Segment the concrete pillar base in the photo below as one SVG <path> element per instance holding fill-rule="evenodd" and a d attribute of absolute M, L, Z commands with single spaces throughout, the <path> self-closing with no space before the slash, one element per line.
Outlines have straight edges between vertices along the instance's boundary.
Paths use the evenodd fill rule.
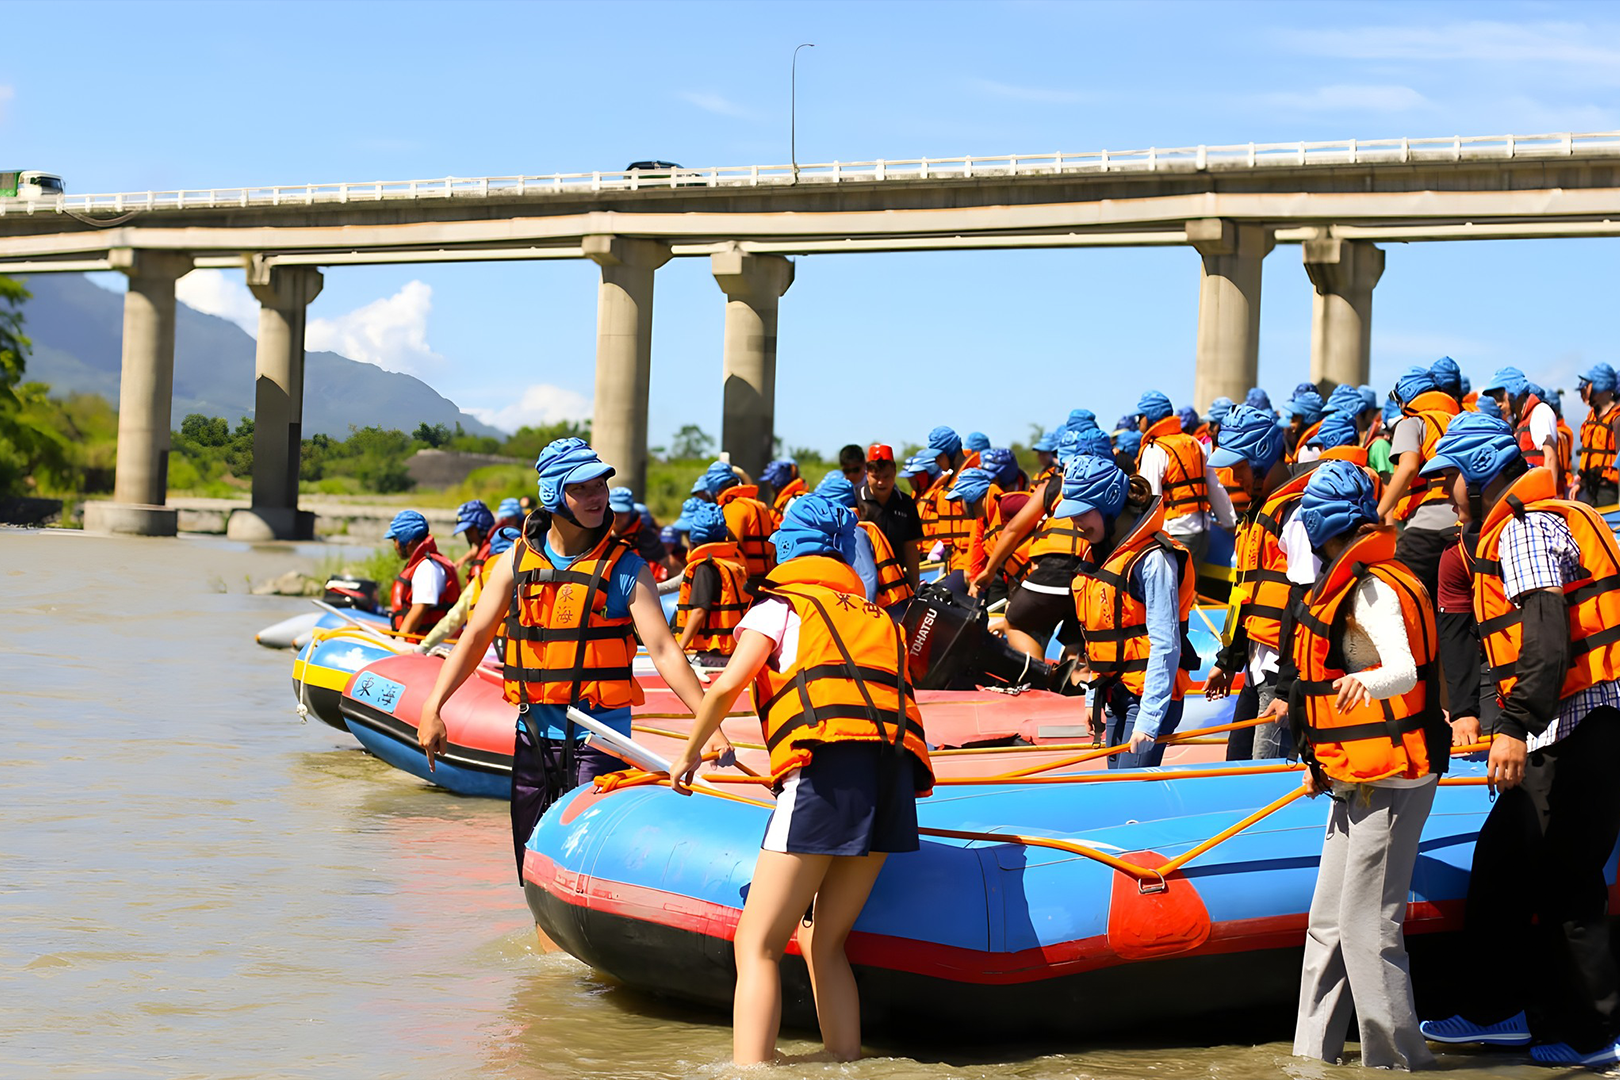
<path fill-rule="evenodd" d="M 306 541 L 315 539 L 315 516 L 313 512 L 284 507 L 258 507 L 249 509 L 237 509 L 232 512 L 226 526 L 226 534 L 229 539 L 243 542 L 254 543 L 273 541 Z"/>
<path fill-rule="evenodd" d="M 147 536 L 176 536 L 178 531 L 178 510 L 164 506 L 96 501 L 85 502 L 83 509 L 83 527 L 86 532 Z"/>

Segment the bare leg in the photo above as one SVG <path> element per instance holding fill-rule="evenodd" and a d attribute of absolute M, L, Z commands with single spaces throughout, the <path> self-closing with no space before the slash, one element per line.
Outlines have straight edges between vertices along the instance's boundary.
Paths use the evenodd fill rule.
<path fill-rule="evenodd" d="M 774 1061 L 781 1014 L 780 960 L 795 928 L 827 874 L 834 857 L 761 851 L 733 942 L 738 977 L 734 997 L 734 1063 L 743 1065 Z"/>
<path fill-rule="evenodd" d="M 1039 659 L 1044 659 L 1044 649 L 1042 644 L 1029 634 L 1013 627 L 1009 623 L 1006 633 L 1006 640 L 1010 646 L 1029 656 Z"/>
<path fill-rule="evenodd" d="M 814 925 L 807 931 L 801 930 L 799 940 L 809 965 L 819 1024 L 826 1052 L 837 1061 L 853 1061 L 861 1057 L 860 1012 L 857 987 L 845 950 L 846 940 L 869 895 L 887 855 L 882 852 L 862 857 L 834 857 L 815 898 Z"/>

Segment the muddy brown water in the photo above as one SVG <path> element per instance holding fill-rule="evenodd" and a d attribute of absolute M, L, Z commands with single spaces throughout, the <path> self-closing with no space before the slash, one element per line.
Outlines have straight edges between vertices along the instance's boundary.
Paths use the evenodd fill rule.
<path fill-rule="evenodd" d="M 247 596 L 248 581 L 315 566 L 319 545 L 250 547 L 210 538 L 143 540 L 0 529 L 5 617 L 0 628 L 0 1077 L 398 1078 L 731 1077 L 727 1017 L 643 996 L 560 954 L 541 955 L 512 869 L 504 805 L 450 796 L 365 755 L 349 737 L 293 715 L 291 655 L 258 648 L 253 632 L 299 610 L 301 601 Z M 940 1046 L 937 1032 L 888 1033 L 859 1064 L 792 1063 L 774 1075 L 848 1078 L 1333 1077 L 1346 1070 L 1289 1058 L 1285 1041 L 1291 1014 L 1230 1035 L 1229 1045 L 1190 1045 L 1173 1030 L 1104 1046 L 1002 1043 L 988 1030 L 976 1047 Z M 1441 1057 L 1448 1074 L 1536 1077 L 1552 1075 L 1518 1059 L 1460 1053 Z M 783 1051 L 804 1055 L 818 1046 L 810 1032 L 786 1032 Z M 1219 994 L 1219 987 L 1165 985 L 1164 995 Z"/>

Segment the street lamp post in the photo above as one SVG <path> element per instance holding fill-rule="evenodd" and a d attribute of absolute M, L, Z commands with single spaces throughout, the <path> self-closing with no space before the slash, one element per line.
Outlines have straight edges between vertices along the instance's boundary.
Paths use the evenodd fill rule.
<path fill-rule="evenodd" d="M 798 168 L 796 160 L 796 64 L 798 52 L 807 47 L 815 47 L 813 43 L 803 43 L 796 47 L 793 54 L 790 75 L 790 158 L 792 165 L 793 182 L 796 184 L 798 177 Z"/>

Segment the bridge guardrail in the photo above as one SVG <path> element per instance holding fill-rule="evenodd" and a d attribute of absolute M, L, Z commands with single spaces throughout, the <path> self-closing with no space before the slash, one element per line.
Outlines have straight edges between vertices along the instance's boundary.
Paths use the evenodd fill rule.
<path fill-rule="evenodd" d="M 19 213 L 122 214 L 133 212 L 469 198 L 542 198 L 550 195 L 692 187 L 717 188 L 899 182 L 918 180 L 1030 177 L 1113 173 L 1184 172 L 1303 168 L 1360 165 L 1620 156 L 1620 132 L 1546 134 L 1250 144 L 982 157 L 926 158 L 854 162 L 663 169 L 647 172 L 602 172 L 227 188 L 99 194 L 72 194 L 46 199 L 0 198 L 0 216 Z"/>

